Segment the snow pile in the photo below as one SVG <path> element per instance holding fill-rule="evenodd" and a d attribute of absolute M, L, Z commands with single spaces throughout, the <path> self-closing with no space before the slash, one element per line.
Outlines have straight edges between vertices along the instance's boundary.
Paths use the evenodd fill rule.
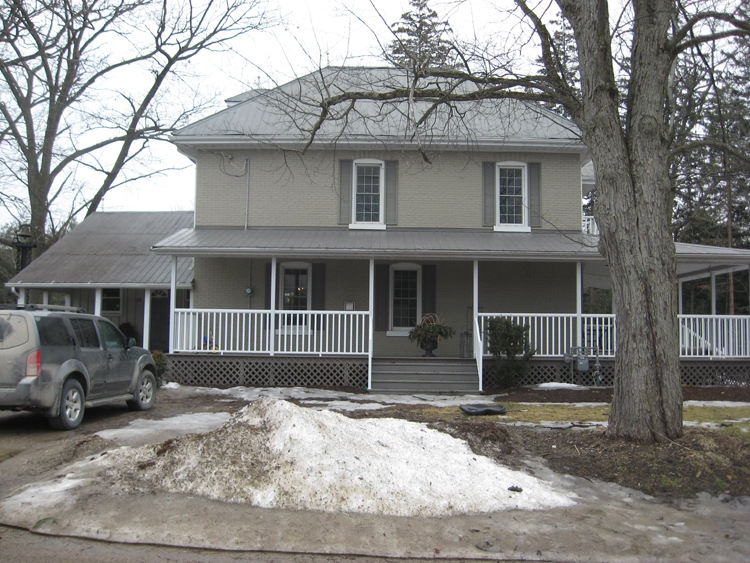
<path fill-rule="evenodd" d="M 164 443 L 136 448 L 120 448 L 98 459 L 109 466 L 108 474 L 137 491 L 161 490 L 201 495 L 217 500 L 248 503 L 265 508 L 304 509 L 404 516 L 433 516 L 489 512 L 508 509 L 541 509 L 575 504 L 570 494 L 558 491 L 535 477 L 500 466 L 488 458 L 473 454 L 466 443 L 420 424 L 396 419 L 354 420 L 333 412 L 300 408 L 285 401 L 265 397 L 239 411 L 221 428 L 206 434 L 181 437 Z M 522 492 L 509 492 L 511 486 L 520 487 Z"/>

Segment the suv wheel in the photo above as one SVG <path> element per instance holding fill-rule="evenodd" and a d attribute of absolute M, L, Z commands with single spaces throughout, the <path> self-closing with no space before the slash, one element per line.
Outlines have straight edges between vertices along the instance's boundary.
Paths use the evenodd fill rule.
<path fill-rule="evenodd" d="M 138 411 L 148 410 L 153 406 L 155 399 L 156 382 L 153 374 L 147 370 L 143 370 L 138 381 L 133 399 L 127 402 L 128 407 L 132 410 L 140 410 Z"/>
<path fill-rule="evenodd" d="M 85 402 L 84 393 L 81 385 L 76 379 L 68 379 L 63 386 L 61 394 L 60 411 L 58 415 L 49 419 L 50 425 L 54 428 L 64 430 L 72 430 L 80 426 L 85 410 Z"/>

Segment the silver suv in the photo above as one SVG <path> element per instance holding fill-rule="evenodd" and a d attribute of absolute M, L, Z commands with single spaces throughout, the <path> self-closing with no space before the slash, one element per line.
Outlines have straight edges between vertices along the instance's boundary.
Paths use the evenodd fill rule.
<path fill-rule="evenodd" d="M 132 410 L 149 410 L 154 403 L 156 384 L 156 366 L 148 350 L 136 347 L 134 339 L 127 339 L 117 327 L 105 318 L 74 312 L 71 308 L 29 305 L 25 307 L 0 310 L 0 410 L 36 410 L 47 416 L 53 428 L 69 430 L 77 428 L 81 423 L 86 408 L 124 400 Z"/>

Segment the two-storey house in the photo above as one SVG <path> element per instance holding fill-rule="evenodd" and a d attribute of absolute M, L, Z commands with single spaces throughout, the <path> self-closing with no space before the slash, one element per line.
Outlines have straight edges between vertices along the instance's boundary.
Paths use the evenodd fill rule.
<path fill-rule="evenodd" d="M 182 382 L 220 385 L 351 385 L 376 390 L 480 391 L 486 378 L 484 329 L 488 316 L 509 316 L 528 326 L 536 355 L 531 381 L 560 379 L 570 372 L 560 359 L 573 346 L 595 346 L 602 359 L 615 356 L 615 316 L 582 314 L 582 286 L 609 287 L 608 273 L 594 236 L 582 232 L 582 167 L 590 160 L 573 123 L 536 105 L 517 101 L 481 102 L 428 112 L 429 105 L 358 101 L 317 129 L 320 93 L 386 87 L 405 80 L 399 70 L 380 68 L 328 68 L 272 90 L 252 91 L 229 101 L 227 109 L 177 131 L 171 141 L 196 164 L 195 223 L 152 246 L 156 254 L 195 259 L 190 308 L 172 306 L 171 359 L 173 376 Z M 714 325 L 696 324 L 684 334 L 685 354 L 733 357 L 749 356 L 747 318 L 738 320 L 730 336 L 710 339 Z M 680 275 L 688 276 L 748 267 L 750 252 L 679 245 Z M 454 339 L 440 341 L 436 360 L 425 359 L 407 334 L 425 313 L 434 313 L 459 333 Z M 414 114 L 425 121 L 417 135 L 412 124 Z"/>

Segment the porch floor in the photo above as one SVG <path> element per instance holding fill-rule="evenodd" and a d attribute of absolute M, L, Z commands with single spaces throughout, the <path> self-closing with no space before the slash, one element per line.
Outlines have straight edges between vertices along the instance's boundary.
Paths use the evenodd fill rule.
<path fill-rule="evenodd" d="M 372 359 L 372 382 L 371 393 L 386 394 L 456 394 L 479 393 L 479 384 L 476 361 L 472 359 L 437 357 L 433 358 L 415 357 L 407 357 L 390 358 L 381 357 Z"/>

